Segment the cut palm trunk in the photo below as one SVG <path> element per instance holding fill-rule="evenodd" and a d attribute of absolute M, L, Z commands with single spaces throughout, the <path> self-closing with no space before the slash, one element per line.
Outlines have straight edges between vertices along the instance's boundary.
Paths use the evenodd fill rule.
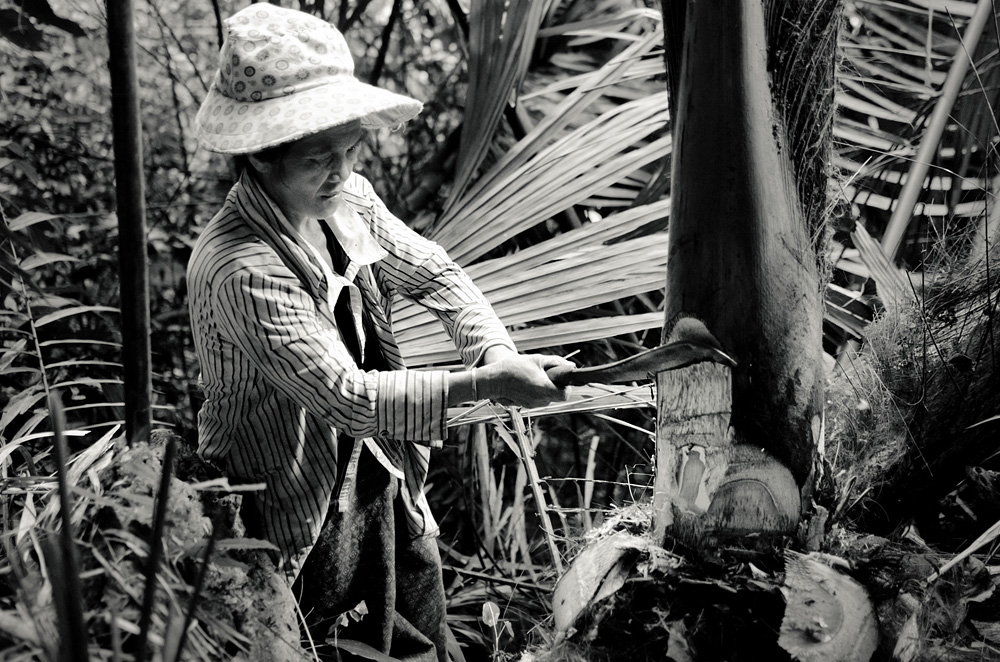
<path fill-rule="evenodd" d="M 674 100 L 672 210 L 670 220 L 665 331 L 687 317 L 701 319 L 738 366 L 698 365 L 660 375 L 654 529 L 698 548 L 725 540 L 764 541 L 796 531 L 803 502 L 808 503 L 817 464 L 822 412 L 821 324 L 822 305 L 816 261 L 789 154 L 785 125 L 771 96 L 764 10 L 761 1 L 724 0 L 714 3 L 688 2 Z"/>
<path fill-rule="evenodd" d="M 769 3 L 767 18 L 762 0 L 719 0 L 713 3 L 688 2 L 679 59 L 666 48 L 673 95 L 672 205 L 668 241 L 665 327 L 673 343 L 683 338 L 694 319 L 702 321 L 736 365 L 701 363 L 657 375 L 657 458 L 652 529 L 656 540 L 674 539 L 695 550 L 717 552 L 720 546 L 748 549 L 780 547 L 798 531 L 804 510 L 811 504 L 822 444 L 822 298 L 815 246 L 810 237 L 818 197 L 807 181 L 816 172 L 800 150 L 802 124 L 785 122 L 789 98 L 774 99 L 787 92 L 786 80 L 769 75 L 768 63 L 781 62 L 782 49 L 795 49 L 787 44 L 768 45 L 768 26 L 789 18 L 831 18 L 819 2 L 812 16 L 791 4 Z M 778 645 L 797 659 L 867 662 L 877 643 L 872 607 L 864 590 L 853 580 L 809 559 L 785 567 L 798 580 L 784 589 L 787 605 Z M 806 26 L 796 35 L 808 49 Z M 808 96 L 810 87 L 803 85 L 799 95 Z"/>

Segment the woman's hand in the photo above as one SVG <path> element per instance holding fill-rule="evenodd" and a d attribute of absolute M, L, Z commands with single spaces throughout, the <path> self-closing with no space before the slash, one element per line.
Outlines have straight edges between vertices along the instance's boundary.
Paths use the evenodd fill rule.
<path fill-rule="evenodd" d="M 553 402 L 566 400 L 568 396 L 566 388 L 561 388 L 553 384 L 546 373 L 549 369 L 559 367 L 573 367 L 572 362 L 557 356 L 532 354 L 528 355 L 515 353 L 506 349 L 502 352 L 488 352 L 484 358 L 487 364 L 483 367 L 475 369 L 478 397 L 490 399 L 507 406 L 536 407 L 543 406 Z"/>

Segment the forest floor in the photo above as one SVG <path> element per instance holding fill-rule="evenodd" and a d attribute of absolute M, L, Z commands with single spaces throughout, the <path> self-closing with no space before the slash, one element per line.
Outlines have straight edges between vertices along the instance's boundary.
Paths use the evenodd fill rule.
<path fill-rule="evenodd" d="M 869 328 L 863 349 L 830 370 L 826 408 L 826 456 L 830 491 L 819 497 L 799 535 L 770 546 L 735 545 L 731 548 L 686 549 L 668 536 L 664 546 L 649 539 L 649 513 L 638 506 L 614 519 L 592 537 L 560 584 L 570 580 L 573 586 L 557 588 L 556 620 L 546 643 L 523 658 L 535 662 L 566 660 L 726 660 L 797 659 L 817 662 L 880 660 L 1000 660 L 1000 415 L 1000 328 L 995 303 L 1000 293 L 996 275 L 968 269 L 924 290 L 921 305 L 893 305 Z"/>

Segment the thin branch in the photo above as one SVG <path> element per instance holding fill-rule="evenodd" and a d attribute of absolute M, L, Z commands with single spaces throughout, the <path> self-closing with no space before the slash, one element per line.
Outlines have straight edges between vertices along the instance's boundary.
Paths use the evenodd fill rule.
<path fill-rule="evenodd" d="M 212 6 L 216 21 L 217 42 L 220 49 L 221 49 L 224 43 L 223 24 L 219 0 L 212 0 Z"/>
<path fill-rule="evenodd" d="M 134 11 L 131 0 L 108 3 L 109 70 L 111 75 L 113 144 L 115 161 L 116 200 L 118 213 L 120 292 L 122 314 L 123 359 L 126 390 L 126 434 L 129 445 L 147 437 L 151 426 L 150 327 L 146 217 L 142 153 L 142 129 L 139 110 L 136 68 Z"/>
<path fill-rule="evenodd" d="M 159 26 L 164 49 L 166 53 L 165 64 L 167 70 L 172 101 L 174 109 L 176 122 L 180 139 L 178 143 L 183 170 L 187 174 L 189 171 L 188 153 L 185 147 L 184 131 L 180 101 L 177 94 L 176 85 L 180 82 L 174 69 L 170 52 L 165 33 L 168 28 L 161 19 Z"/>
<path fill-rule="evenodd" d="M 338 7 L 337 27 L 343 33 L 347 28 L 348 14 L 348 0 L 341 0 Z"/>
<path fill-rule="evenodd" d="M 557 574 L 561 576 L 564 571 L 561 555 L 555 543 L 556 536 L 549 518 L 547 503 L 541 487 L 542 481 L 538 473 L 534 458 L 534 448 L 527 431 L 520 411 L 514 407 L 509 407 L 508 411 L 514 430 L 527 474 L 532 493 L 535 500 L 542 528 L 546 535 L 546 540 Z"/>
<path fill-rule="evenodd" d="M 459 28 L 466 42 L 468 41 L 469 33 L 469 24 L 468 17 L 462 8 L 458 0 L 446 0 L 455 22 Z"/>
<path fill-rule="evenodd" d="M 376 85 L 384 67 L 387 55 L 393 29 L 402 12 L 402 0 L 394 0 L 389 18 L 382 32 L 380 45 L 374 66 L 370 73 L 368 82 L 372 85 Z"/>
<path fill-rule="evenodd" d="M 358 22 L 372 0 L 360 0 L 353 11 L 348 18 L 346 12 L 346 1 L 341 4 L 342 16 L 341 23 L 344 25 L 340 28 L 342 32 L 348 31 L 354 24 Z"/>
<path fill-rule="evenodd" d="M 193 59 L 190 48 L 185 47 L 170 25 L 167 22 L 153 0 L 147 0 L 147 3 L 156 15 L 161 27 L 161 31 L 165 29 L 166 33 L 170 35 L 171 39 L 177 46 L 180 52 L 185 58 L 191 66 L 195 76 L 199 81 L 202 87 L 203 91 L 207 92 L 209 87 L 201 73 L 201 68 Z M 152 51 L 144 48 L 145 51 L 153 55 Z M 221 36 L 221 24 L 218 29 Z"/>

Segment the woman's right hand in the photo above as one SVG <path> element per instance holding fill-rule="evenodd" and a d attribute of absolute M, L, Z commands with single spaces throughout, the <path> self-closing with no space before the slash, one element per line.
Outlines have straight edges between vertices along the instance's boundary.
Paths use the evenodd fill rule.
<path fill-rule="evenodd" d="M 507 406 L 538 407 L 554 402 L 567 400 L 568 394 L 566 388 L 557 386 L 551 381 L 546 373 L 548 369 L 559 367 L 573 367 L 573 363 L 558 356 L 546 355 L 529 355 L 511 353 L 502 359 L 475 370 L 479 398 L 486 398 Z"/>

